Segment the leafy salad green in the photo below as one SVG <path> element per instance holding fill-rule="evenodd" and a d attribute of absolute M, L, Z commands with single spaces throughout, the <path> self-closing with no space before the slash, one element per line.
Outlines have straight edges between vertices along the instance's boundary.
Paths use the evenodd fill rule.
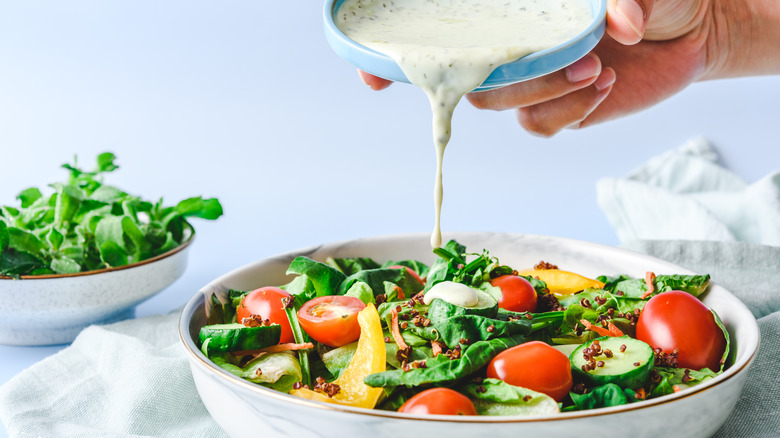
<path fill-rule="evenodd" d="M 165 206 L 162 200 L 150 202 L 103 182 L 104 175 L 118 169 L 115 155 L 109 152 L 98 155 L 95 170 L 87 171 L 79 167 L 77 161 L 62 166 L 70 172 L 67 181 L 50 184 L 54 192 L 47 197 L 37 188 L 28 188 L 18 195 L 20 207 L 0 206 L 0 276 L 18 277 L 24 275 L 71 274 L 127 265 L 163 254 L 186 242 L 193 230 L 186 219 L 195 217 L 214 221 L 223 214 L 222 207 L 217 199 L 188 198 L 173 206 Z"/>
<path fill-rule="evenodd" d="M 438 257 L 431 266 L 415 260 L 390 261 L 381 264 L 369 258 L 332 258 L 322 262 L 300 256 L 292 261 L 287 273 L 296 276 L 289 284 L 250 291 L 230 290 L 225 297 L 212 296 L 207 302 L 210 317 L 201 334 L 201 350 L 216 364 L 232 374 L 296 396 L 328 402 L 351 404 L 357 396 L 349 391 L 381 389 L 372 403 L 351 405 L 412 413 L 406 408 L 433 388 L 446 388 L 467 397 L 479 415 L 547 415 L 563 411 L 589 409 L 620 405 L 666 395 L 715 377 L 727 367 L 730 349 L 728 333 L 714 312 L 701 305 L 712 324 L 714 337 L 723 337 L 725 344 L 721 349 L 707 347 L 715 354 L 715 366 L 684 369 L 682 352 L 650 345 L 636 336 L 643 309 L 655 298 L 681 294 L 700 304 L 697 297 L 708 290 L 709 275 L 652 275 L 643 280 L 623 275 L 589 280 L 592 286 L 571 294 L 555 294 L 566 287 L 551 282 L 577 275 L 552 267 L 540 268 L 539 275 L 521 275 L 512 267 L 503 265 L 486 251 L 474 254 L 454 240 L 443 247 L 433 251 Z M 278 336 L 249 351 L 231 351 L 207 334 L 214 328 L 234 323 L 238 330 L 233 336 L 242 336 L 243 326 L 258 327 L 268 332 L 278 324 L 292 326 L 294 344 L 279 343 Z M 351 314 L 347 302 L 358 301 L 358 316 L 370 311 L 377 315 L 376 329 L 383 333 L 379 340 L 367 340 L 368 326 L 361 322 L 357 342 L 332 344 L 327 331 L 345 331 Z M 495 279 L 520 276 L 534 292 L 531 311 L 510 311 L 510 291 Z M 433 290 L 452 283 L 467 285 L 480 300 L 466 306 L 441 298 L 425 299 Z M 285 296 L 276 304 L 284 309 L 280 318 L 252 313 L 250 299 L 270 288 Z M 546 349 L 543 354 L 521 358 L 524 347 Z M 521 385 L 511 374 L 543 376 Z M 381 370 L 363 373 L 355 382 L 355 369 L 376 368 L 376 362 L 381 360 Z M 669 318 L 643 323 L 649 325 L 684 319 L 671 313 Z M 546 379 L 564 383 L 562 388 L 551 388 Z M 428 405 L 446 404 L 446 400 L 428 401 Z M 280 376 L 272 382 L 260 376 Z M 540 275 L 554 269 L 554 276 Z M 284 354 L 277 362 L 269 358 Z"/>

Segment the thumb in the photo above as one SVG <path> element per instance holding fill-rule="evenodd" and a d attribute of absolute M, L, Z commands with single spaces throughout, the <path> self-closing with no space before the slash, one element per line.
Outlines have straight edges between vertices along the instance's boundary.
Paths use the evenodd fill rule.
<path fill-rule="evenodd" d="M 620 43 L 626 45 L 632 45 L 638 43 L 643 38 L 654 0 L 609 0 L 607 10 L 607 33 L 614 39 Z"/>

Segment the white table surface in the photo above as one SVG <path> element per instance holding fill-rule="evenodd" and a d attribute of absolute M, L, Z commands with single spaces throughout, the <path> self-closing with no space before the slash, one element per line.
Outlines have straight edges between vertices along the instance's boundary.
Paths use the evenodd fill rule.
<path fill-rule="evenodd" d="M 16 205 L 15 194 L 30 186 L 44 187 L 67 176 L 58 166 L 78 155 L 81 163 L 91 165 L 97 153 L 109 150 L 117 154 L 120 168 L 107 182 L 145 197 L 173 202 L 194 195 L 217 196 L 225 207 L 225 216 L 215 223 L 196 221 L 197 236 L 185 275 L 172 286 L 138 307 L 137 317 L 176 310 L 206 282 L 239 266 L 279 252 L 324 242 L 373 235 L 429 231 L 433 221 L 432 194 L 434 155 L 430 139 L 430 113 L 421 91 L 401 83 L 377 94 L 359 82 L 353 68 L 330 51 L 321 32 L 321 2 L 293 2 L 149 0 L 105 2 L 84 0 L 3 2 L 0 16 L 0 203 Z M 618 245 L 618 240 L 596 203 L 595 181 L 604 176 L 622 176 L 651 157 L 675 147 L 694 136 L 705 135 L 721 152 L 723 163 L 750 182 L 780 168 L 780 76 L 698 83 L 656 107 L 614 122 L 545 139 L 528 135 L 515 123 L 513 114 L 477 110 L 465 103 L 455 112 L 454 136 L 445 159 L 445 196 L 442 226 L 447 230 L 503 231 L 552 235 Z M 0 385 L 31 365 L 64 347 L 0 347 Z"/>

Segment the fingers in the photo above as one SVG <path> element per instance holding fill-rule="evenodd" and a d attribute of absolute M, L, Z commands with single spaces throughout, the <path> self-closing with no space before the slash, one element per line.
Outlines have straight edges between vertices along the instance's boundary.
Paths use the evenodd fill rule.
<path fill-rule="evenodd" d="M 616 78 L 615 71 L 611 68 L 604 68 L 596 80 L 589 86 L 552 100 L 526 107 L 518 108 L 517 113 L 518 122 L 529 132 L 546 137 L 552 136 L 564 128 L 570 127 L 575 128 L 593 112 L 604 100 L 611 91 Z"/>
<path fill-rule="evenodd" d="M 493 90 L 471 93 L 467 94 L 467 99 L 476 107 L 481 109 L 504 110 L 533 105 L 557 98 L 589 86 L 594 83 L 602 72 L 602 66 L 599 57 L 593 53 L 590 53 L 566 68 L 548 75 L 535 79 L 514 84 Z"/>
<path fill-rule="evenodd" d="M 384 89 L 388 87 L 392 84 L 392 81 L 375 76 L 365 72 L 361 70 L 358 70 L 358 74 L 362 81 L 372 89 L 376 91 Z"/>
<path fill-rule="evenodd" d="M 612 38 L 624 45 L 632 45 L 638 43 L 643 38 L 654 0 L 609 0 L 608 4 L 607 21 L 607 26 L 606 31 Z"/>

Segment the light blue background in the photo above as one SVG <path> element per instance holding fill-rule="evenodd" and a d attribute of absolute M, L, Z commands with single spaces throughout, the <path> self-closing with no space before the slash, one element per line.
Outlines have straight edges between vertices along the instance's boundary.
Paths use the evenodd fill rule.
<path fill-rule="evenodd" d="M 90 167 L 96 153 L 109 150 L 117 154 L 120 168 L 107 182 L 149 198 L 163 197 L 171 203 L 192 195 L 217 196 L 225 207 L 225 216 L 216 222 L 196 222 L 197 235 L 186 274 L 172 286 L 138 308 L 138 316 L 170 311 L 179 307 L 204 284 L 229 270 L 269 255 L 322 242 L 384 234 L 430 231 L 433 219 L 432 197 L 434 161 L 428 104 L 420 91 L 400 83 L 381 93 L 372 92 L 359 81 L 353 68 L 330 51 L 322 34 L 320 2 L 284 1 L 8 1 L 0 4 L 0 203 L 15 205 L 18 191 L 64 179 L 67 173 L 57 167 L 77 156 Z M 553 235 L 611 244 L 619 242 L 596 203 L 595 181 L 604 176 L 621 176 L 653 156 L 679 145 L 692 136 L 705 135 L 719 148 L 724 164 L 751 182 L 780 167 L 780 76 L 699 83 L 652 109 L 603 125 L 544 139 L 528 135 L 516 124 L 513 114 L 477 110 L 465 103 L 455 112 L 453 139 L 445 159 L 445 198 L 442 223 L 444 232 L 457 230 L 502 231 Z M 61 347 L 0 347 L 0 384 Z"/>

